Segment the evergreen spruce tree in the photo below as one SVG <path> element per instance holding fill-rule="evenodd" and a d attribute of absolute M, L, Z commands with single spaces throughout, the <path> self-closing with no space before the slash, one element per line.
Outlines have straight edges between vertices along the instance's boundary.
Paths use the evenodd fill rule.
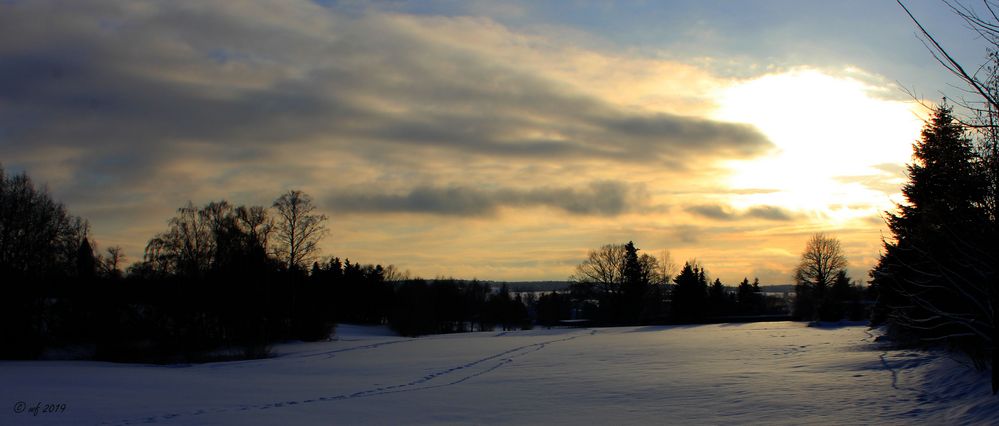
<path fill-rule="evenodd" d="M 643 310 L 644 300 L 649 290 L 650 284 L 647 274 L 643 273 L 643 268 L 639 260 L 638 251 L 633 242 L 629 241 L 625 246 L 624 263 L 622 267 L 622 278 L 623 278 L 621 295 L 622 301 L 622 308 L 621 316 L 618 320 L 625 323 L 637 323 L 641 321 Z"/>
<path fill-rule="evenodd" d="M 715 315 L 727 313 L 727 295 L 724 286 L 720 280 L 721 279 L 716 278 L 709 288 L 708 292 L 709 296 L 710 309 Z"/>
<path fill-rule="evenodd" d="M 995 281 L 995 227 L 987 212 L 987 192 L 981 158 L 977 156 L 971 140 L 966 137 L 963 127 L 954 119 L 950 106 L 944 105 L 937 108 L 924 127 L 920 138 L 913 146 L 913 161 L 908 167 L 908 182 L 902 189 L 906 202 L 886 214 L 892 238 L 884 241 L 884 252 L 872 274 L 872 286 L 878 294 L 874 321 L 888 321 L 893 329 L 931 342 L 946 341 L 982 360 L 997 353 L 994 347 L 996 329 L 994 311 L 997 292 Z"/>
<path fill-rule="evenodd" d="M 749 282 L 748 278 L 745 278 L 739 285 L 736 293 L 739 310 L 743 313 L 748 313 L 752 312 L 756 297 L 756 293 L 753 286 Z"/>
<path fill-rule="evenodd" d="M 76 267 L 77 277 L 86 280 L 92 279 L 95 277 L 97 269 L 97 263 L 93 249 L 87 237 L 84 237 L 77 251 L 76 258 Z"/>
<path fill-rule="evenodd" d="M 706 277 L 703 270 L 698 266 L 687 261 L 680 272 L 674 279 L 675 286 L 673 290 L 672 305 L 672 313 L 675 321 L 684 322 L 696 321 L 704 316 L 707 305 L 707 290 Z"/>

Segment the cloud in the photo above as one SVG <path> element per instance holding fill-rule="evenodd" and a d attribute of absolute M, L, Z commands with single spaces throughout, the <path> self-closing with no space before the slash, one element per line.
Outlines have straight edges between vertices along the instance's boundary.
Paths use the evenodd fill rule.
<path fill-rule="evenodd" d="M 524 190 L 509 189 L 483 190 L 467 187 L 417 187 L 401 194 L 337 193 L 328 197 L 327 203 L 333 211 L 340 213 L 418 213 L 451 216 L 486 216 L 496 214 L 499 209 L 507 207 L 534 207 L 541 206 L 555 208 L 574 215 L 616 216 L 631 210 L 644 202 L 642 191 L 629 187 L 621 182 L 603 181 L 590 183 L 585 189 L 563 188 L 540 188 Z"/>
<path fill-rule="evenodd" d="M 705 204 L 686 207 L 686 211 L 695 215 L 714 220 L 727 221 L 731 221 L 743 219 L 760 219 L 772 221 L 789 221 L 794 220 L 794 215 L 784 209 L 774 206 L 755 206 L 748 209 L 743 212 L 737 212 L 726 206 L 711 204 Z"/>
<path fill-rule="evenodd" d="M 698 67 L 622 49 L 607 52 L 579 43 L 575 33 L 547 27 L 538 31 L 485 18 L 396 13 L 366 6 L 346 9 L 308 1 L 213 3 L 91 0 L 70 3 L 42 0 L 3 3 L 0 21 L 0 154 L 5 166 L 27 171 L 78 214 L 88 217 L 102 246 L 124 245 L 137 260 L 145 243 L 188 198 L 197 204 L 224 197 L 237 204 L 265 205 L 289 187 L 307 190 L 342 222 L 326 248 L 342 255 L 362 253 L 371 261 L 409 261 L 404 267 L 427 264 L 411 256 L 449 260 L 456 252 L 468 257 L 469 270 L 496 262 L 501 245 L 514 265 L 527 249 L 567 257 L 592 239 L 598 247 L 604 237 L 637 238 L 633 230 L 671 224 L 659 237 L 687 247 L 711 240 L 658 206 L 694 202 L 726 190 L 706 187 L 693 175 L 713 173 L 717 165 L 767 153 L 773 146 L 756 128 L 697 117 L 714 106 L 711 94 L 723 82 Z M 776 212 L 761 210 L 730 214 L 747 217 L 780 216 Z M 519 209 L 546 209 L 540 216 L 502 214 Z M 479 222 L 454 219 L 489 218 L 488 233 Z"/>
<path fill-rule="evenodd" d="M 80 7 L 50 8 L 40 1 L 10 4 L 0 21 L 4 65 L 0 71 L 0 89 L 5 95 L 1 119 L 7 134 L 2 148 L 7 157 L 21 157 L 40 147 L 63 146 L 86 147 L 77 154 L 84 165 L 112 155 L 141 166 L 123 172 L 137 175 L 168 162 L 219 153 L 220 145 L 249 157 L 267 157 L 270 151 L 300 140 L 325 139 L 317 150 L 359 149 L 372 156 L 391 150 L 442 149 L 456 155 L 499 156 L 538 161 L 560 158 L 642 162 L 681 167 L 693 157 L 748 157 L 767 149 L 770 143 L 752 127 L 621 107 L 546 78 L 535 66 L 499 61 L 490 53 L 497 49 L 533 60 L 538 54 L 529 47 L 514 47 L 519 37 L 492 21 L 473 18 L 425 18 L 373 13 L 347 17 L 309 3 L 230 5 L 96 1 Z M 28 26 L 45 18 L 45 30 Z"/>
<path fill-rule="evenodd" d="M 738 216 L 728 208 L 718 205 L 700 205 L 696 206 L 691 206 L 685 209 L 689 212 L 699 216 L 717 220 L 735 220 Z"/>
<path fill-rule="evenodd" d="M 793 216 L 788 212 L 781 208 L 773 206 L 755 206 L 745 212 L 745 216 L 755 218 L 776 221 L 788 221 L 793 220 Z"/>
<path fill-rule="evenodd" d="M 900 177 L 883 174 L 876 175 L 852 176 L 840 176 L 835 178 L 835 181 L 846 184 L 855 184 L 879 193 L 888 194 L 895 194 L 900 192 L 904 182 Z"/>

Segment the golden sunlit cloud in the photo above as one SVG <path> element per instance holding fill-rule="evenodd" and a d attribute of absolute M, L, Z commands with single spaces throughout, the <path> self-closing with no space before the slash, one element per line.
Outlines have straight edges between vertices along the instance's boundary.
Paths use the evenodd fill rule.
<path fill-rule="evenodd" d="M 280 192 L 293 187 L 311 194 L 331 220 L 331 235 L 322 243 L 324 254 L 399 266 L 421 276 L 451 275 L 489 279 L 565 279 L 590 248 L 632 240 L 648 254 L 668 249 L 681 261 L 696 257 L 727 284 L 756 274 L 766 283 L 785 283 L 808 232 L 828 229 L 844 239 L 861 271 L 879 251 L 877 214 L 890 207 L 921 123 L 909 103 L 886 99 L 877 76 L 858 69 L 834 74 L 807 67 L 738 80 L 715 60 L 611 48 L 600 37 L 561 27 L 511 26 L 490 17 L 419 14 L 374 9 L 352 14 L 311 2 L 192 6 L 181 3 L 141 3 L 143 11 L 110 0 L 105 8 L 82 7 L 51 16 L 52 7 L 23 2 L 0 26 L 0 53 L 31 45 L 42 56 L 71 44 L 87 54 L 36 60 L 30 55 L 12 56 L 23 79 L 6 81 L 7 92 L 23 95 L 15 106 L 33 120 L 15 120 L 14 143 L 1 147 L 5 164 L 28 171 L 91 223 L 95 239 L 105 246 L 122 245 L 131 260 L 140 260 L 146 243 L 181 205 L 225 198 L 234 203 L 267 206 Z M 46 19 L 46 28 L 29 24 Z"/>
<path fill-rule="evenodd" d="M 719 106 L 712 116 L 717 119 L 752 124 L 769 137 L 777 149 L 772 153 L 757 159 L 728 161 L 727 165 L 733 172 L 728 183 L 734 189 L 767 189 L 772 191 L 733 195 L 730 201 L 736 208 L 764 204 L 820 214 L 840 224 L 848 220 L 872 216 L 892 207 L 892 196 L 897 190 L 900 176 L 885 169 L 884 165 L 902 165 L 910 159 L 912 142 L 917 138 L 922 124 L 920 107 L 916 103 L 885 99 L 876 95 L 884 88 L 874 87 L 852 78 L 836 76 L 815 70 L 802 69 L 766 75 L 742 82 L 721 90 L 717 97 Z M 878 184 L 894 184 L 891 194 L 878 189 Z"/>

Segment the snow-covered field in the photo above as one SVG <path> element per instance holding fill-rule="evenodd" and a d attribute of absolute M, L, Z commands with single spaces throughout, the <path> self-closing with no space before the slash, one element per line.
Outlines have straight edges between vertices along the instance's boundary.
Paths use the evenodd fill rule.
<path fill-rule="evenodd" d="M 389 424 L 453 423 L 458 424 L 646 424 L 729 423 L 855 424 L 886 423 L 988 423 L 999 421 L 999 398 L 992 396 L 987 374 L 977 372 L 960 360 L 942 354 L 887 349 L 874 341 L 874 333 L 863 326 L 811 328 L 798 322 L 687 326 L 539 330 L 434 336 L 412 339 L 393 336 L 380 328 L 340 326 L 337 341 L 279 345 L 273 359 L 193 365 L 156 366 L 74 361 L 0 362 L 0 425 L 81 424 Z M 43 413 L 46 404 L 55 404 L 56 413 Z"/>

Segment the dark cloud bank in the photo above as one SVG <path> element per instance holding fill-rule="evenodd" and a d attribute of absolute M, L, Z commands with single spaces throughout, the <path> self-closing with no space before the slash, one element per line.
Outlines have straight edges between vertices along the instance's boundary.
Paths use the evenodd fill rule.
<path fill-rule="evenodd" d="M 542 206 L 558 209 L 570 214 L 612 216 L 631 211 L 644 202 L 641 193 L 620 182 L 607 181 L 591 183 L 587 189 L 559 188 L 543 188 L 526 190 L 503 189 L 490 191 L 466 187 L 418 187 L 400 194 L 341 193 L 330 196 L 326 202 L 332 211 L 348 213 L 418 213 L 457 216 L 486 216 L 495 214 L 502 207 L 533 207 Z"/>
<path fill-rule="evenodd" d="M 33 1 L 0 5 L 0 94 L 0 153 L 10 161 L 28 158 L 40 150 L 69 147 L 80 150 L 72 165 L 85 169 L 117 158 L 116 178 L 143 178 L 156 168 L 192 157 L 239 155 L 249 158 L 265 158 L 291 141 L 320 138 L 328 139 L 314 150 L 355 150 L 377 158 L 381 152 L 440 148 L 458 155 L 500 156 L 531 161 L 594 159 L 649 163 L 666 167 L 681 167 L 693 158 L 747 157 L 769 148 L 769 142 L 752 127 L 694 118 L 627 110 L 565 90 L 511 63 L 497 63 L 484 51 L 442 42 L 411 27 L 392 27 L 393 21 L 364 14 L 345 17 L 311 3 L 291 3 L 281 7 L 250 3 L 115 2 L 93 1 L 51 4 Z"/>
<path fill-rule="evenodd" d="M 699 205 L 687 207 L 685 210 L 690 213 L 703 217 L 715 220 L 730 221 L 751 218 L 775 221 L 790 221 L 794 219 L 793 215 L 785 210 L 775 206 L 755 206 L 743 212 L 737 212 L 726 206 L 716 205 Z"/>

